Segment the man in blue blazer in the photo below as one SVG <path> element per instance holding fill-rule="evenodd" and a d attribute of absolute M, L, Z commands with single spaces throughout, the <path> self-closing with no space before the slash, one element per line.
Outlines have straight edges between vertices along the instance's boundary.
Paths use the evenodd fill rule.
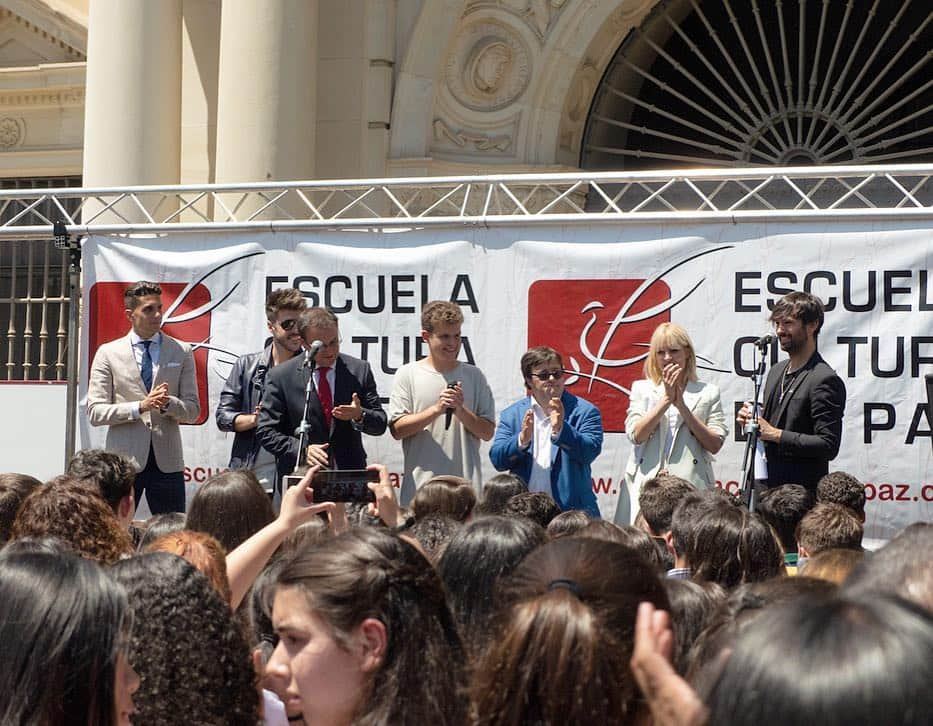
<path fill-rule="evenodd" d="M 562 358 L 553 348 L 542 346 L 528 350 L 521 358 L 521 370 L 529 395 L 503 410 L 490 452 L 490 459 L 498 471 L 508 470 L 528 481 L 529 491 L 542 491 L 551 495 L 562 510 L 582 510 L 594 517 L 601 517 L 591 482 L 591 464 L 601 451 L 603 436 L 601 414 L 594 405 L 565 391 Z"/>

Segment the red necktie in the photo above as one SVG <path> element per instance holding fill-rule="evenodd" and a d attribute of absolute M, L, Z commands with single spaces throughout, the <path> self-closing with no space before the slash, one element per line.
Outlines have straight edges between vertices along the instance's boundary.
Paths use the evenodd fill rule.
<path fill-rule="evenodd" d="M 318 368 L 319 378 L 317 391 L 327 429 L 331 428 L 333 403 L 332 392 L 327 377 L 330 367 L 325 366 Z"/>

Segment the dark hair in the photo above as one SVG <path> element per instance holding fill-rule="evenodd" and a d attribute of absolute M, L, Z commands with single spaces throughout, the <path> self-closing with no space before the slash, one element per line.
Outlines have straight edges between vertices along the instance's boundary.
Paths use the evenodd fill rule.
<path fill-rule="evenodd" d="M 696 491 L 696 487 L 688 481 L 674 475 L 666 474 L 661 474 L 647 480 L 642 485 L 638 500 L 638 506 L 652 534 L 660 536 L 670 531 L 673 512 L 679 502 L 688 494 Z"/>
<path fill-rule="evenodd" d="M 316 517 L 301 524 L 290 532 L 280 546 L 278 553 L 295 552 L 303 548 L 316 546 L 321 541 L 330 537 L 331 531 L 326 521 L 320 517 Z M 348 515 L 349 526 L 354 526 L 352 522 Z"/>
<path fill-rule="evenodd" d="M 552 348 L 547 346 L 539 346 L 530 349 L 523 354 L 520 361 L 520 366 L 523 379 L 526 383 L 530 381 L 531 374 L 534 368 L 540 365 L 554 365 L 563 370 L 563 363 L 560 354 Z"/>
<path fill-rule="evenodd" d="M 856 477 L 841 471 L 834 471 L 826 474 L 819 480 L 816 490 L 816 501 L 821 502 L 836 503 L 852 509 L 863 522 L 865 518 L 865 509 L 866 497 L 865 486 Z"/>
<path fill-rule="evenodd" d="M 299 324 L 299 332 L 303 332 L 308 327 L 322 328 L 337 327 L 339 326 L 338 318 L 333 312 L 323 307 L 311 307 L 303 312 Z"/>
<path fill-rule="evenodd" d="M 78 555 L 108 564 L 116 562 L 120 557 L 131 553 L 133 549 L 132 541 L 128 533 L 120 524 L 113 511 L 98 492 L 86 485 L 64 476 L 60 476 L 35 488 L 22 504 L 13 525 L 11 538 L 52 536 L 64 540 Z"/>
<path fill-rule="evenodd" d="M 824 321 L 824 306 L 820 298 L 805 292 L 796 291 L 787 294 L 775 301 L 769 319 L 771 323 L 784 318 L 793 318 L 799 320 L 804 324 L 817 323 L 814 333 L 814 339 L 818 336 Z"/>
<path fill-rule="evenodd" d="M 798 572 L 807 576 L 825 580 L 838 584 L 842 584 L 863 558 L 865 553 L 861 550 L 841 549 L 831 549 L 822 551 L 811 557 L 807 558 Z"/>
<path fill-rule="evenodd" d="M 243 469 L 225 471 L 212 477 L 199 487 L 191 501 L 186 520 L 186 528 L 210 534 L 222 544 L 226 552 L 230 552 L 252 535 L 273 521 L 275 517 L 270 501 L 252 471 Z"/>
<path fill-rule="evenodd" d="M 145 281 L 139 281 L 127 288 L 124 292 L 124 305 L 126 310 L 134 311 L 139 305 L 142 297 L 162 294 L 162 290 L 158 283 Z"/>
<path fill-rule="evenodd" d="M 265 305 L 265 309 L 266 317 L 269 322 L 274 322 L 279 311 L 284 310 L 299 312 L 306 309 L 306 301 L 301 292 L 294 288 L 281 288 L 271 292 L 266 298 Z"/>
<path fill-rule="evenodd" d="M 133 493 L 136 471 L 132 461 L 123 455 L 98 449 L 86 449 L 77 452 L 68 463 L 66 474 L 75 479 L 96 487 L 115 513 L 120 501 Z"/>
<path fill-rule="evenodd" d="M 784 573 L 783 552 L 776 534 L 766 522 L 758 515 L 736 507 L 722 500 L 712 499 L 696 522 L 693 534 L 688 540 L 684 556 L 695 580 L 711 580 L 729 589 L 741 583 L 762 581 Z"/>
<path fill-rule="evenodd" d="M 316 549 L 299 552 L 285 564 L 278 577 L 278 588 L 295 587 L 307 598 L 310 609 L 330 626 L 338 643 L 342 643 L 364 619 L 373 618 L 384 623 L 388 640 L 384 656 L 357 708 L 353 724 L 415 723 L 427 724 L 463 724 L 466 719 L 466 704 L 461 695 L 463 656 L 461 644 L 437 574 L 416 548 L 396 537 L 376 528 L 358 528 L 321 543 Z"/>
<path fill-rule="evenodd" d="M 130 616 L 125 593 L 99 565 L 69 554 L 41 552 L 2 552 L 0 558 L 0 724 L 52 724 L 79 723 L 91 726 L 110 726 L 115 723 L 115 685 L 117 662 L 124 634 L 128 631 Z"/>
<path fill-rule="evenodd" d="M 530 519 L 545 528 L 561 511 L 551 495 L 544 492 L 526 492 L 514 496 L 507 501 L 503 514 L 510 516 L 522 516 Z"/>
<path fill-rule="evenodd" d="M 464 319 L 463 314 L 460 308 L 456 303 L 448 301 L 435 300 L 428 302 L 423 306 L 421 316 L 421 329 L 429 333 L 433 333 L 438 325 L 462 325 Z"/>
<path fill-rule="evenodd" d="M 617 525 L 604 519 L 594 519 L 578 533 L 578 536 L 614 542 L 624 545 L 638 552 L 646 562 L 654 569 L 658 571 L 665 570 L 659 551 L 652 538 L 645 531 L 631 525 Z"/>
<path fill-rule="evenodd" d="M 838 589 L 836 585 L 827 581 L 803 576 L 790 577 L 778 577 L 762 582 L 744 584 L 737 587 L 721 602 L 707 624 L 707 628 L 699 634 L 689 655 L 687 677 L 700 692 L 714 678 L 721 659 L 732 647 L 739 634 L 765 612 L 770 612 L 772 607 L 800 599 L 801 597 L 824 598 L 834 595 Z"/>
<path fill-rule="evenodd" d="M 933 550 L 933 523 L 917 522 L 908 526 L 881 548 L 866 556 L 853 571 L 845 583 L 846 592 L 854 594 L 881 593 L 893 593 L 917 603 L 933 612 L 933 569 L 930 565 L 930 554 Z"/>
<path fill-rule="evenodd" d="M 225 554 L 221 545 L 215 538 L 205 533 L 188 530 L 183 530 L 166 534 L 155 540 L 145 548 L 145 552 L 167 552 L 184 558 L 203 574 L 225 602 L 231 603 L 231 591 L 227 573 Z"/>
<path fill-rule="evenodd" d="M 768 489 L 762 494 L 756 511 L 777 533 L 785 553 L 797 552 L 796 528 L 804 516 L 814 505 L 813 492 L 798 484 L 785 484 L 780 486 Z"/>
<path fill-rule="evenodd" d="M 186 526 L 186 514 L 179 512 L 167 512 L 151 516 L 145 523 L 142 535 L 137 545 L 137 550 L 141 552 L 152 542 L 167 534 L 179 531 L 184 530 Z"/>
<path fill-rule="evenodd" d="M 685 676 L 690 660 L 690 653 L 694 643 L 700 634 L 710 622 L 714 614 L 726 598 L 726 591 L 715 583 L 697 583 L 686 579 L 662 578 L 662 583 L 666 591 L 670 604 L 670 619 L 675 642 L 671 660 L 678 673 Z"/>
<path fill-rule="evenodd" d="M 13 523 L 20 506 L 29 494 L 42 483 L 39 480 L 29 475 L 14 473 L 2 473 L 0 477 L 0 545 L 9 540 Z"/>
<path fill-rule="evenodd" d="M 428 514 L 423 517 L 419 517 L 410 528 L 407 533 L 418 542 L 422 550 L 432 564 L 436 565 L 453 537 L 463 526 L 463 522 L 442 514 Z"/>
<path fill-rule="evenodd" d="M 637 690 L 629 665 L 633 647 L 635 617 L 639 602 L 647 601 L 666 611 L 669 602 L 658 577 L 636 552 L 620 544 L 570 536 L 549 542 L 531 553 L 502 584 L 502 607 L 493 643 L 477 662 L 472 687 L 476 725 L 516 726 L 531 723 L 560 724 L 630 724 Z"/>
<path fill-rule="evenodd" d="M 547 534 L 549 538 L 554 539 L 565 536 L 570 536 L 578 534 L 590 524 L 591 518 L 585 511 L 579 510 L 570 510 L 562 512 L 551 520 L 547 527 Z"/>
<path fill-rule="evenodd" d="M 683 496 L 673 511 L 671 523 L 672 544 L 676 555 L 680 557 L 684 556 L 689 541 L 693 538 L 696 525 L 698 520 L 710 506 L 715 506 L 718 501 L 723 501 L 713 492 L 716 490 L 699 490 L 693 493 Z"/>
<path fill-rule="evenodd" d="M 463 522 L 470 516 L 476 503 L 476 497 L 471 481 L 458 476 L 443 475 L 433 477 L 422 485 L 417 491 L 411 503 L 411 510 L 416 520 L 430 514 L 442 514 Z"/>
<path fill-rule="evenodd" d="M 809 556 L 828 549 L 861 549 L 864 526 L 853 511 L 843 505 L 828 503 L 818 503 L 801 519 L 796 531 L 797 545 L 807 550 Z"/>
<path fill-rule="evenodd" d="M 502 473 L 494 476 L 484 483 L 483 488 L 482 499 L 477 507 L 477 513 L 488 514 L 502 514 L 509 499 L 517 495 L 528 491 L 527 483 L 520 476 L 509 473 Z"/>
<path fill-rule="evenodd" d="M 933 706 L 933 693 L 928 686 L 933 678 L 933 616 L 913 604 L 895 598 L 847 599 L 801 599 L 769 611 L 768 617 L 755 621 L 741 634 L 718 676 L 703 696 L 709 711 L 708 723 L 757 726 L 814 722 L 824 726 L 873 726 L 877 724 L 902 724 L 906 726 L 929 724 Z"/>
<path fill-rule="evenodd" d="M 224 602 L 202 573 L 181 557 L 163 551 L 136 556 L 118 563 L 113 569 L 114 575 L 125 587 L 135 614 L 130 645 L 130 661 L 141 678 L 140 690 L 134 696 L 137 714 L 133 721 L 151 726 L 172 726 L 181 723 L 254 726 L 259 716 L 259 701 L 248 645 L 235 620 L 229 604 Z"/>
<path fill-rule="evenodd" d="M 512 572 L 526 555 L 545 542 L 546 534 L 541 527 L 529 519 L 500 516 L 486 516 L 469 522 L 454 535 L 440 559 L 438 571 L 447 591 L 450 605 L 464 642 L 472 653 L 480 652 L 489 637 L 489 621 L 495 606 L 495 590 L 502 577 Z"/>

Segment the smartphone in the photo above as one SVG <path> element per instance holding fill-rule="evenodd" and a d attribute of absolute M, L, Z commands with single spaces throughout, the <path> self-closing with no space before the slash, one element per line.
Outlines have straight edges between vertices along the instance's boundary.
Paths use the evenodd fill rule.
<path fill-rule="evenodd" d="M 379 482 L 379 472 L 374 470 L 322 470 L 317 471 L 311 483 L 315 502 L 359 502 L 363 503 L 375 501 L 375 495 L 368 487 L 368 482 Z M 301 480 L 301 476 L 286 476 L 284 479 L 286 488 L 293 486 Z"/>

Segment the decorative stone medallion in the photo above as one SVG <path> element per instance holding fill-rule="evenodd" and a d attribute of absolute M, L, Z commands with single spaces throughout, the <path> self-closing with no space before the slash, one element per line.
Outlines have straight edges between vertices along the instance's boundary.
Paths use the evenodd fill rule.
<path fill-rule="evenodd" d="M 0 148 L 5 150 L 14 148 L 22 142 L 25 130 L 25 122 L 21 119 L 15 119 L 10 117 L 0 118 Z"/>
<path fill-rule="evenodd" d="M 454 97 L 467 108 L 478 111 L 494 111 L 504 108 L 517 99 L 527 88 L 530 78 L 530 52 L 520 37 L 505 25 L 496 22 L 482 21 L 464 27 L 457 36 L 447 63 L 446 76 L 447 84 Z"/>

